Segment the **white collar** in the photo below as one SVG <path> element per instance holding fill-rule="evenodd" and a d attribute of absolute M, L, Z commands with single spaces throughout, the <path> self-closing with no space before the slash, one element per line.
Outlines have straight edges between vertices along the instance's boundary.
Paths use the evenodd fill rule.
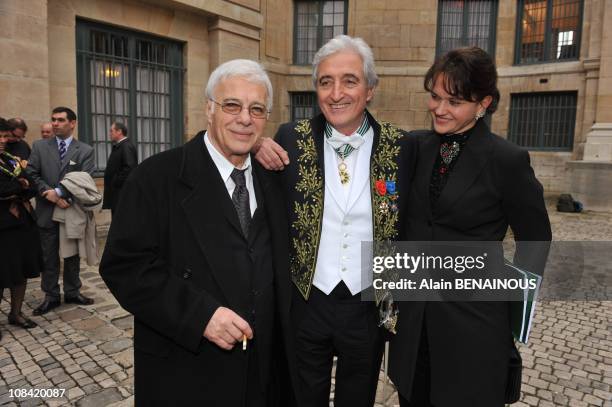
<path fill-rule="evenodd" d="M 219 152 L 211 142 L 208 136 L 208 131 L 204 135 L 204 142 L 207 149 L 221 176 L 224 183 L 228 181 L 232 172 L 236 167 L 224 156 Z M 251 158 L 249 153 L 242 167 L 237 169 L 242 170 L 247 170 L 247 172 L 250 172 L 251 166 Z"/>
<path fill-rule="evenodd" d="M 73 139 L 73 137 L 72 135 L 63 140 L 64 141 L 66 146 L 66 148 L 70 145 Z M 59 137 L 55 136 L 56 142 L 59 149 L 60 142 L 62 141 Z"/>

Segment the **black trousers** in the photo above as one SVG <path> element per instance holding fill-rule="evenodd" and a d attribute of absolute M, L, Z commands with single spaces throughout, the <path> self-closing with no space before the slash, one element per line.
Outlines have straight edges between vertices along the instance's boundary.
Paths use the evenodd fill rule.
<path fill-rule="evenodd" d="M 352 295 L 345 284 L 341 282 L 328 296 L 314 286 L 306 302 L 294 286 L 294 305 L 292 309 L 296 332 L 296 352 L 301 392 L 301 405 L 307 407 L 318 407 L 329 406 L 333 357 L 338 356 L 335 377 L 334 402 L 335 407 L 370 407 L 374 404 L 384 345 L 382 330 L 378 326 L 378 312 L 374 302 L 361 302 L 361 294 Z"/>
<path fill-rule="evenodd" d="M 410 401 L 406 398 L 399 394 L 400 407 L 435 407 L 430 403 L 431 373 L 429 347 L 426 329 L 426 325 L 423 321 L 415 371 L 415 374 L 412 389 L 412 393 L 410 397 Z"/>
<path fill-rule="evenodd" d="M 59 224 L 55 223 L 52 228 L 39 228 L 43 255 L 43 260 L 44 264 L 41 281 L 41 288 L 45 293 L 46 297 L 55 300 L 60 300 L 60 288 L 58 283 L 60 270 L 59 247 Z M 79 294 L 82 283 L 79 276 L 80 266 L 80 257 L 76 255 L 64 259 L 63 288 L 65 297 L 75 297 Z"/>

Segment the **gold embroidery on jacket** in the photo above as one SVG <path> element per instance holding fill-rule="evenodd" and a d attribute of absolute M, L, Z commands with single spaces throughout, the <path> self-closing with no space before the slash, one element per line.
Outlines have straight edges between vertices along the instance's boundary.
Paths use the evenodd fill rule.
<path fill-rule="evenodd" d="M 308 299 L 316 266 L 323 214 L 323 179 L 318 164 L 318 157 L 309 120 L 301 120 L 296 125 L 295 129 L 299 138 L 296 143 L 298 150 L 298 180 L 295 187 L 296 191 L 301 192 L 304 200 L 293 202 L 295 217 L 291 225 L 294 235 L 291 242 L 293 247 L 290 265 L 292 279 L 304 298 Z M 403 134 L 397 128 L 388 123 L 382 123 L 379 142 L 376 150 L 371 160 L 370 175 L 373 218 L 374 241 L 378 242 L 394 240 L 397 236 L 398 211 L 384 211 L 380 210 L 382 202 L 388 202 L 388 196 L 380 196 L 375 190 L 375 181 L 381 179 L 387 181 L 397 181 L 397 158 L 401 149 L 397 143 Z M 376 300 L 380 300 L 379 292 L 376 292 Z"/>
<path fill-rule="evenodd" d="M 381 129 L 379 142 L 371 162 L 370 174 L 374 232 L 374 256 L 392 256 L 396 253 L 395 245 L 391 242 L 397 238 L 398 232 L 398 211 L 389 210 L 391 204 L 397 204 L 401 190 L 397 190 L 393 202 L 388 194 L 381 195 L 376 191 L 375 182 L 379 180 L 397 182 L 398 178 L 397 172 L 398 168 L 397 159 L 400 152 L 398 140 L 403 136 L 399 129 L 388 123 L 381 123 Z M 388 290 L 380 290 L 374 289 L 374 294 L 377 305 L 385 296 Z M 383 280 L 396 281 L 398 277 L 395 273 L 385 273 L 385 275 L 379 275 Z"/>
<path fill-rule="evenodd" d="M 317 163 L 318 159 L 316 148 L 309 120 L 302 120 L 297 123 L 295 130 L 300 138 L 297 142 L 298 152 L 298 173 L 299 177 L 295 189 L 303 194 L 303 202 L 294 202 L 295 219 L 291 226 L 296 233 L 292 240 L 292 245 L 294 249 L 290 263 L 292 279 L 304 298 L 308 298 L 315 270 L 323 215 L 323 180 Z"/>
<path fill-rule="evenodd" d="M 399 129 L 388 123 L 381 123 L 381 129 L 379 142 L 371 163 L 370 177 L 374 226 L 374 241 L 378 242 L 392 240 L 396 239 L 397 234 L 398 211 L 394 211 L 381 209 L 387 207 L 389 199 L 388 195 L 382 196 L 376 191 L 375 184 L 376 180 L 391 181 L 397 182 L 397 173 L 398 167 L 397 160 L 400 150 L 400 148 L 397 142 L 403 136 Z M 399 199 L 399 190 L 396 195 Z"/>

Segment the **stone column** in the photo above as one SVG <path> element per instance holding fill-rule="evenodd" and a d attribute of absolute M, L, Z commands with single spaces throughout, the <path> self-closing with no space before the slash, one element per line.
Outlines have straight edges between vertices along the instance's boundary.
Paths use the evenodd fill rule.
<path fill-rule="evenodd" d="M 571 171 L 571 191 L 575 198 L 583 203 L 586 209 L 595 210 L 612 211 L 612 29 L 604 24 L 594 24 L 600 29 L 591 31 L 591 35 L 600 35 L 601 42 L 591 41 L 591 45 L 598 45 L 599 58 L 593 55 L 584 63 L 594 65 L 599 60 L 599 73 L 597 81 L 597 90 L 594 123 L 587 135 L 582 160 L 569 162 L 568 166 Z M 601 22 L 608 22 L 612 17 L 612 0 L 602 0 L 600 13 L 593 9 L 593 19 L 601 19 Z"/>
<path fill-rule="evenodd" d="M 39 127 L 42 123 L 48 121 L 50 116 L 50 98 L 48 56 L 47 13 L 47 0 L 41 0 L 23 1 L 19 0 L 0 0 L 0 47 L 2 54 L 0 65 L 0 114 L 5 118 L 20 117 L 25 120 L 29 128 L 26 140 L 30 143 L 40 138 Z"/>

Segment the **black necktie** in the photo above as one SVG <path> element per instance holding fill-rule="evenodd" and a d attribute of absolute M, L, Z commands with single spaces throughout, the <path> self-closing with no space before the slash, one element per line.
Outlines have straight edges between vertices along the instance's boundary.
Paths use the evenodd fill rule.
<path fill-rule="evenodd" d="M 236 185 L 232 195 L 232 201 L 236 209 L 242 230 L 243 230 L 244 236 L 248 236 L 248 231 L 251 218 L 251 214 L 249 202 L 249 193 L 246 186 L 246 182 L 244 174 L 245 170 L 234 169 L 230 175 L 235 184 Z"/>

